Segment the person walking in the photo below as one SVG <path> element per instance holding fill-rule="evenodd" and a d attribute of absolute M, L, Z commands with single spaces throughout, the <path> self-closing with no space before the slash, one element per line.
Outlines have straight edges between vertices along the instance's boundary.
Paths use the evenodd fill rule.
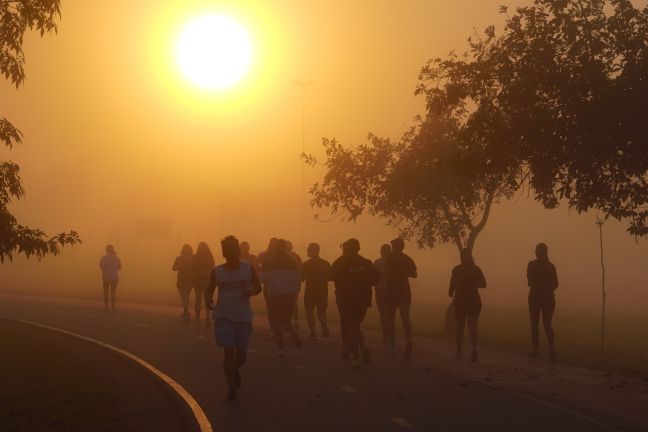
<path fill-rule="evenodd" d="M 193 284 L 195 297 L 195 319 L 196 323 L 200 323 L 201 315 L 202 301 L 207 289 L 211 275 L 213 271 L 215 263 L 212 253 L 207 243 L 202 242 L 198 245 L 196 253 L 193 257 L 192 268 L 194 280 Z M 207 315 L 205 319 L 206 326 L 208 326 L 210 321 Z"/>
<path fill-rule="evenodd" d="M 527 275 L 528 285 L 530 289 L 528 299 L 528 304 L 531 326 L 531 333 L 533 350 L 529 355 L 533 357 L 539 356 L 539 322 L 541 314 L 542 320 L 549 347 L 549 358 L 553 363 L 556 359 L 556 355 L 554 345 L 554 332 L 552 324 L 552 320 L 555 309 L 555 291 L 559 285 L 556 268 L 549 260 L 548 255 L 548 249 L 547 245 L 543 243 L 539 243 L 535 249 L 536 259 L 529 262 L 527 269 Z"/>
<path fill-rule="evenodd" d="M 391 253 L 391 247 L 388 243 L 381 246 L 380 253 L 381 257 L 373 262 L 379 273 L 379 280 L 374 288 L 375 292 L 375 299 L 379 314 L 382 336 L 382 343 L 386 345 L 389 341 L 387 327 L 387 315 L 385 301 L 385 291 L 388 278 L 388 274 L 386 266 L 387 262 Z"/>
<path fill-rule="evenodd" d="M 461 358 L 464 333 L 464 329 L 467 323 L 472 345 L 472 351 L 470 360 L 473 362 L 478 362 L 478 352 L 477 348 L 478 340 L 478 321 L 482 306 L 481 299 L 478 289 L 486 288 L 486 281 L 481 269 L 474 262 L 471 252 L 467 249 L 461 249 L 460 256 L 461 263 L 452 270 L 449 292 L 449 296 L 454 298 L 455 317 L 457 322 L 456 331 L 456 345 L 457 349 L 456 354 L 457 358 Z"/>
<path fill-rule="evenodd" d="M 241 260 L 246 261 L 254 267 L 257 274 L 261 272 L 260 271 L 259 261 L 258 257 L 250 252 L 250 246 L 247 241 L 243 241 L 240 243 L 241 255 Z"/>
<path fill-rule="evenodd" d="M 342 357 L 345 361 L 352 355 L 351 368 L 359 368 L 364 364 L 368 364 L 371 360 L 369 348 L 365 346 L 361 325 L 368 309 L 371 305 L 372 295 L 372 287 L 376 285 L 380 275 L 372 262 L 359 254 L 360 244 L 357 239 L 352 238 L 343 243 L 342 247 L 343 253 L 332 265 L 332 277 L 335 287 L 336 301 L 340 316 L 340 322 L 343 346 Z"/>
<path fill-rule="evenodd" d="M 292 319 L 300 283 L 300 277 L 298 264 L 289 253 L 285 239 L 278 239 L 275 243 L 275 253 L 267 259 L 263 266 L 261 277 L 268 289 L 268 301 L 271 325 L 278 349 L 276 355 L 280 357 L 284 356 L 284 347 L 283 334 L 285 329 L 291 336 L 295 345 L 298 349 L 302 346 L 302 342 L 292 323 Z"/>
<path fill-rule="evenodd" d="M 270 239 L 266 250 L 259 253 L 257 257 L 257 263 L 259 267 L 259 274 L 263 274 L 266 268 L 269 268 L 270 262 L 275 254 L 277 238 L 274 237 Z M 266 315 L 270 329 L 271 339 L 276 340 L 273 332 L 273 327 L 268 293 L 269 289 L 269 283 L 268 283 L 262 279 L 264 301 L 266 308 Z"/>
<path fill-rule="evenodd" d="M 310 243 L 308 247 L 307 252 L 309 259 L 302 264 L 300 269 L 301 279 L 305 283 L 304 296 L 304 306 L 306 313 L 308 325 L 310 329 L 310 339 L 314 341 L 317 340 L 315 309 L 321 326 L 323 336 L 327 338 L 330 334 L 327 322 L 328 290 L 328 283 L 331 278 L 331 267 L 330 263 L 320 257 L 320 245 L 316 243 Z"/>
<path fill-rule="evenodd" d="M 410 317 L 411 301 L 411 290 L 409 279 L 417 277 L 417 268 L 413 260 L 403 252 L 405 245 L 403 239 L 398 238 L 391 241 L 391 253 L 386 261 L 387 280 L 384 299 L 388 340 L 391 353 L 395 352 L 395 338 L 396 334 L 395 319 L 396 311 L 399 310 L 406 341 L 403 356 L 406 359 L 410 358 L 413 346 L 412 337 L 412 326 Z"/>
<path fill-rule="evenodd" d="M 221 241 L 222 254 L 226 262 L 213 269 L 207 289 L 206 298 L 207 307 L 212 310 L 212 319 L 214 323 L 214 334 L 217 345 L 223 349 L 224 359 L 223 369 L 228 386 L 228 400 L 234 402 L 237 398 L 237 391 L 242 387 L 242 381 L 240 369 L 246 362 L 249 343 L 252 331 L 253 314 L 250 303 L 250 297 L 261 293 L 262 289 L 258 274 L 251 264 L 240 259 L 240 246 L 238 240 L 233 236 L 228 236 Z M 218 297 L 215 305 L 212 297 L 218 288 Z"/>
<path fill-rule="evenodd" d="M 186 322 L 190 321 L 189 304 L 189 298 L 194 283 L 193 266 L 193 250 L 189 244 L 186 244 L 182 247 L 180 255 L 176 258 L 172 267 L 173 271 L 177 272 L 177 277 L 176 286 L 180 294 L 181 304 L 183 308 L 182 319 Z"/>
<path fill-rule="evenodd" d="M 300 325 L 299 324 L 299 296 L 301 292 L 301 279 L 300 282 L 299 289 L 297 293 L 296 298 L 293 314 L 293 326 L 295 330 L 299 330 Z M 294 250 L 292 242 L 286 239 L 286 243 L 288 252 L 293 258 L 296 262 L 299 269 L 303 262 L 301 258 Z"/>
<path fill-rule="evenodd" d="M 116 309 L 116 292 L 119 279 L 119 272 L 122 267 L 121 262 L 113 246 L 109 244 L 105 248 L 106 254 L 100 259 L 99 266 L 102 272 L 102 279 L 104 298 L 104 312 L 108 312 L 110 303 L 112 312 L 115 313 Z"/>

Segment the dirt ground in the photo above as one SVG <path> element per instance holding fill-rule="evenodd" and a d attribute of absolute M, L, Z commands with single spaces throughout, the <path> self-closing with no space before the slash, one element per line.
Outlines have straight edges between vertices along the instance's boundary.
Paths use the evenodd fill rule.
<path fill-rule="evenodd" d="M 4 432 L 28 432 L 147 431 L 179 431 L 192 430 L 187 418 L 171 395 L 156 381 L 137 366 L 103 349 L 73 338 L 28 326 L 0 320 L 0 339 L 2 347 L 0 355 L 0 429 Z"/>

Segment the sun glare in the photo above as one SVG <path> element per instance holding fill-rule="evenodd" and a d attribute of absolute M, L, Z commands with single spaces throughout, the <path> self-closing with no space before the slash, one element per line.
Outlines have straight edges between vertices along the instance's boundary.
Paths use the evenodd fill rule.
<path fill-rule="evenodd" d="M 209 90 L 219 90 L 228 88 L 233 86 L 245 76 L 251 62 L 252 48 L 249 36 L 245 28 L 239 23 L 228 16 L 220 15 L 205 15 L 189 23 L 181 33 L 176 46 L 176 56 L 180 69 L 185 77 L 199 87 Z"/>

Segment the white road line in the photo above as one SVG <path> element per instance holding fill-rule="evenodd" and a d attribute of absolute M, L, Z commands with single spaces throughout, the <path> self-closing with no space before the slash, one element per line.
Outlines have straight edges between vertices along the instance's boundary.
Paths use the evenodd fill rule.
<path fill-rule="evenodd" d="M 95 319 L 99 318 L 99 316 L 91 314 L 87 314 L 88 317 L 91 318 Z"/>
<path fill-rule="evenodd" d="M 402 418 L 398 417 L 392 417 L 391 420 L 396 424 L 401 427 L 406 428 L 410 428 L 414 427 L 414 425 L 406 420 Z"/>
<path fill-rule="evenodd" d="M 141 327 L 147 328 L 151 326 L 149 324 L 141 323 L 136 324 Z"/>
<path fill-rule="evenodd" d="M 199 427 L 200 432 L 213 432 L 212 427 L 206 415 L 200 406 L 187 390 L 169 376 L 162 372 L 146 361 L 127 351 L 101 341 L 69 331 L 7 316 L 0 316 L 2 318 L 13 321 L 56 332 L 77 338 L 84 341 L 89 342 L 118 353 L 137 363 L 142 366 L 165 383 L 183 399 L 192 413 Z"/>
<path fill-rule="evenodd" d="M 347 392 L 354 392 L 356 391 L 353 387 L 349 386 L 340 386 L 341 389 Z"/>
<path fill-rule="evenodd" d="M 206 339 L 206 337 L 201 335 L 192 334 L 192 337 L 199 339 Z"/>

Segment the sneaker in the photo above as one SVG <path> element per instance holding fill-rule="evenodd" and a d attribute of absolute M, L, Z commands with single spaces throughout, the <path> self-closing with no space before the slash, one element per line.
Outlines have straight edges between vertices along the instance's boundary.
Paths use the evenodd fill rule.
<path fill-rule="evenodd" d="M 237 369 L 235 373 L 234 380 L 235 388 L 237 389 L 241 388 L 242 384 L 242 381 L 240 373 L 238 369 Z"/>
<path fill-rule="evenodd" d="M 330 332 L 328 327 L 326 323 L 322 323 L 322 336 L 326 338 L 330 336 Z"/>
<path fill-rule="evenodd" d="M 226 399 L 230 402 L 236 401 L 237 397 L 237 392 L 235 388 L 230 388 L 228 394 L 228 398 Z"/>
<path fill-rule="evenodd" d="M 363 347 L 361 350 L 361 354 L 362 364 L 365 365 L 369 364 L 371 362 L 371 358 L 370 349 L 367 347 Z"/>
<path fill-rule="evenodd" d="M 407 341 L 406 344 L 405 350 L 403 354 L 403 358 L 407 360 L 408 359 L 411 357 L 412 350 L 413 346 L 412 341 Z"/>
<path fill-rule="evenodd" d="M 473 362 L 477 362 L 479 358 L 478 357 L 478 352 L 477 350 L 473 350 L 471 354 L 470 361 Z"/>
<path fill-rule="evenodd" d="M 350 368 L 354 369 L 358 369 L 362 367 L 362 363 L 361 360 L 356 358 L 357 359 L 353 359 L 350 364 Z"/>

